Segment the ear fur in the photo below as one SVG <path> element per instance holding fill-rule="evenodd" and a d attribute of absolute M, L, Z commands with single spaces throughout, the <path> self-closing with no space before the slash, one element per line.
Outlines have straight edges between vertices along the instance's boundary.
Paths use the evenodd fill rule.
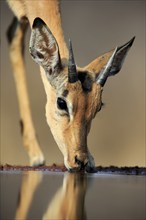
<path fill-rule="evenodd" d="M 122 46 L 117 48 L 117 50 L 112 66 L 108 75 L 109 76 L 117 74 L 120 70 L 124 61 L 125 58 L 129 50 L 132 45 L 135 38 L 134 36 L 130 41 Z M 97 74 L 96 75 L 96 79 L 99 74 L 106 66 L 106 65 L 108 62 L 114 51 L 115 50 L 112 50 L 100 56 L 93 61 L 88 65 L 84 68 L 89 72 Z"/>
<path fill-rule="evenodd" d="M 42 19 L 38 18 L 37 17 L 34 21 L 32 29 L 32 33 L 31 33 L 29 50 L 32 57 L 35 62 L 40 65 L 45 69 L 48 79 L 55 73 L 60 72 L 59 71 L 61 67 L 61 63 L 58 45 L 55 38 L 47 26 Z"/>

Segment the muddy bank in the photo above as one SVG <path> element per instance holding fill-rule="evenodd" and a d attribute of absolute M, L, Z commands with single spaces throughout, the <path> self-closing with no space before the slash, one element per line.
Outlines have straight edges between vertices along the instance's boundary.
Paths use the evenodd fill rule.
<path fill-rule="evenodd" d="M 95 170 L 94 169 L 94 173 L 98 173 L 113 174 L 130 175 L 146 175 L 146 168 L 144 167 L 137 167 L 139 166 L 131 167 L 124 167 L 108 166 L 110 167 L 97 166 Z M 36 167 L 28 166 L 9 165 L 11 164 L 0 165 L 0 171 L 36 171 L 44 171 L 63 172 L 67 171 L 66 167 L 62 164 L 63 165 L 58 165 L 54 163 L 50 166 L 40 166 Z"/>

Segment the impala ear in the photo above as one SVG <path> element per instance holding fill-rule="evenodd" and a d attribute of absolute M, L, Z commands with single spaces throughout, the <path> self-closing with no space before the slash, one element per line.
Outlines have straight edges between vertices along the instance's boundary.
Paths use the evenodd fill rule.
<path fill-rule="evenodd" d="M 59 48 L 55 38 L 47 26 L 42 19 L 38 18 L 37 17 L 34 21 L 32 29 L 32 33 L 31 33 L 29 50 L 32 57 L 35 62 L 40 65 L 44 68 L 49 81 L 53 74 L 55 77 L 61 68 L 61 61 L 59 52 Z"/>
<path fill-rule="evenodd" d="M 88 71 L 92 73 L 95 73 L 95 77 L 97 81 L 97 83 L 101 85 L 103 87 L 108 77 L 116 74 L 120 71 L 121 68 L 128 51 L 132 45 L 135 38 L 134 36 L 129 42 L 120 47 L 118 47 L 114 50 L 112 50 L 100 56 L 93 61 L 87 66 L 84 68 Z"/>

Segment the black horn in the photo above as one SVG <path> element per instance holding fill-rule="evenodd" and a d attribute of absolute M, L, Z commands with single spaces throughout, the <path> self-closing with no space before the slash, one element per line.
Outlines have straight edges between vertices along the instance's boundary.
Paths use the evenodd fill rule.
<path fill-rule="evenodd" d="M 74 58 L 72 46 L 71 40 L 69 38 L 69 53 L 68 68 L 68 79 L 69 83 L 74 83 L 78 81 L 78 76 L 75 63 Z"/>
<path fill-rule="evenodd" d="M 115 56 L 118 50 L 117 46 L 113 53 L 105 67 L 100 73 L 97 79 L 97 83 L 101 85 L 103 87 L 108 77 L 114 61 Z"/>

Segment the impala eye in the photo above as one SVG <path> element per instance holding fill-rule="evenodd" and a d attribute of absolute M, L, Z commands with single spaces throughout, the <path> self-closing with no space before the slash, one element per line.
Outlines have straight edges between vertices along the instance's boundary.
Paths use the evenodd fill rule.
<path fill-rule="evenodd" d="M 59 109 L 67 111 L 67 105 L 65 100 L 59 97 L 57 100 L 57 106 Z"/>

